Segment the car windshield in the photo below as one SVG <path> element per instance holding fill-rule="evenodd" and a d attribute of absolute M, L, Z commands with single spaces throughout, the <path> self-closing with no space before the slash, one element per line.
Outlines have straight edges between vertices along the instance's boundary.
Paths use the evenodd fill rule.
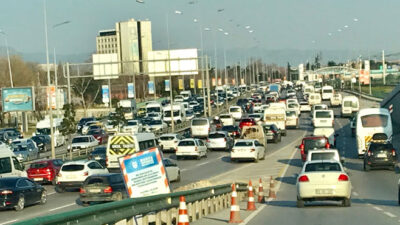
<path fill-rule="evenodd" d="M 99 129 L 93 129 L 88 131 L 88 135 L 95 135 L 100 134 L 103 132 Z"/>
<path fill-rule="evenodd" d="M 332 116 L 332 112 L 330 111 L 316 111 L 315 114 L 316 114 L 316 118 L 331 118 Z"/>
<path fill-rule="evenodd" d="M 377 151 L 387 150 L 392 151 L 390 150 L 394 149 L 392 144 L 387 144 L 375 143 L 371 143 L 370 147 L 369 145 L 369 150 L 374 152 Z"/>
<path fill-rule="evenodd" d="M 27 145 L 18 144 L 16 145 L 17 144 L 12 144 L 11 147 L 12 148 L 14 152 L 23 151 L 27 151 L 28 149 Z"/>
<path fill-rule="evenodd" d="M 129 126 L 133 126 L 137 125 L 137 121 L 128 121 L 127 124 Z"/>
<path fill-rule="evenodd" d="M 320 163 L 313 163 L 307 164 L 305 168 L 305 172 L 323 172 L 336 171 L 341 171 L 341 167 L 340 167 L 339 163 L 327 163 L 324 162 Z"/>
<path fill-rule="evenodd" d="M 228 131 L 229 132 L 238 130 L 237 129 L 237 127 L 233 126 L 223 126 L 221 130 L 224 131 Z"/>
<path fill-rule="evenodd" d="M 98 184 L 108 184 L 108 182 L 106 178 L 107 177 L 91 177 L 89 178 L 85 181 L 86 186 L 87 185 Z"/>
<path fill-rule="evenodd" d="M 161 125 L 162 123 L 162 121 L 160 120 L 151 120 L 149 123 L 149 125 Z"/>
<path fill-rule="evenodd" d="M 170 110 L 168 111 L 164 111 L 164 117 L 171 117 L 171 111 Z M 173 111 L 173 116 L 175 117 L 179 116 L 180 112 L 178 111 Z"/>
<path fill-rule="evenodd" d="M 179 146 L 195 146 L 195 145 L 194 141 L 188 140 L 186 141 L 180 141 L 178 145 Z"/>
<path fill-rule="evenodd" d="M 151 107 L 149 108 L 148 106 L 147 111 L 147 113 L 157 113 L 161 112 L 161 108 L 159 107 Z"/>
<path fill-rule="evenodd" d="M 325 89 L 324 88 L 323 93 L 333 93 L 333 90 L 331 89 Z"/>
<path fill-rule="evenodd" d="M 62 171 L 70 172 L 75 171 L 80 171 L 84 169 L 84 165 L 80 164 L 71 164 L 67 165 L 64 165 L 61 170 Z"/>
<path fill-rule="evenodd" d="M 208 120 L 204 119 L 195 119 L 193 120 L 192 121 L 192 126 L 203 126 L 208 124 Z"/>
<path fill-rule="evenodd" d="M 223 119 L 229 119 L 232 117 L 229 115 L 220 115 L 220 118 Z"/>
<path fill-rule="evenodd" d="M 89 142 L 89 138 L 87 137 L 75 137 L 77 138 L 73 138 L 72 143 L 84 143 Z"/>
<path fill-rule="evenodd" d="M 286 111 L 286 116 L 289 117 L 296 117 L 296 112 L 294 111 Z"/>
<path fill-rule="evenodd" d="M 365 128 L 374 127 L 386 127 L 388 123 L 388 117 L 387 115 L 377 114 L 372 114 L 370 115 L 366 115 L 361 117 L 362 126 Z"/>
<path fill-rule="evenodd" d="M 253 146 L 253 142 L 247 141 L 240 141 L 236 142 L 234 146 L 237 147 L 251 147 Z"/>
<path fill-rule="evenodd" d="M 50 128 L 37 128 L 36 131 L 37 134 L 48 135 L 50 135 Z"/>

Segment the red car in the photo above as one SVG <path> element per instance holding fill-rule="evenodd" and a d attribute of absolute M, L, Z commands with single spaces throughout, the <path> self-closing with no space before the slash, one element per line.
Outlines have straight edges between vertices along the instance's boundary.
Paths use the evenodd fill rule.
<path fill-rule="evenodd" d="M 302 161 L 305 162 L 307 158 L 308 151 L 314 149 L 319 149 L 323 148 L 328 149 L 330 148 L 329 139 L 324 136 L 308 136 L 310 137 L 305 137 L 303 138 L 301 143 L 299 146 L 299 148 L 301 152 Z"/>
<path fill-rule="evenodd" d="M 49 160 L 42 160 L 34 162 L 30 165 L 30 167 L 27 171 L 28 178 L 29 178 L 37 182 L 44 183 L 51 183 L 55 186 L 55 179 L 63 163 L 64 162 L 60 159 L 53 159 Z"/>
<path fill-rule="evenodd" d="M 242 127 L 249 126 L 257 125 L 254 119 L 252 118 L 242 118 L 239 124 L 240 131 L 241 130 L 244 128 Z"/>
<path fill-rule="evenodd" d="M 88 135 L 92 135 L 98 142 L 99 140 L 99 144 L 102 144 L 107 143 L 108 139 L 108 134 L 102 129 L 93 129 L 88 131 Z"/>

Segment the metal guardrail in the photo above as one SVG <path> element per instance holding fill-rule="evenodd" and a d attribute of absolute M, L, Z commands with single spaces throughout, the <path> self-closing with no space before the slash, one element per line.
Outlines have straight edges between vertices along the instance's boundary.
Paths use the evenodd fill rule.
<path fill-rule="evenodd" d="M 358 92 L 347 90 L 343 90 L 343 92 L 344 92 L 355 95 L 355 96 L 359 96 L 367 100 L 374 101 L 380 103 L 383 99 L 375 97 L 365 94 L 361 93 L 361 94 Z"/>
<path fill-rule="evenodd" d="M 185 196 L 188 207 L 188 214 L 192 221 L 199 219 L 208 214 L 213 213 L 229 206 L 230 202 L 231 184 L 221 185 L 208 187 L 191 190 L 153 196 L 133 199 L 130 198 L 115 202 L 107 203 L 78 209 L 71 211 L 48 216 L 44 216 L 15 223 L 17 225 L 40 225 L 79 224 L 85 225 L 102 224 L 113 224 L 123 220 L 128 224 L 134 224 L 135 216 L 142 216 L 142 224 L 148 224 L 149 220 L 149 215 L 154 215 L 156 224 L 164 224 L 171 225 L 173 221 L 177 221 L 178 216 L 179 196 Z M 239 200 L 244 197 L 245 192 L 247 191 L 247 184 L 243 183 L 236 183 Z"/>

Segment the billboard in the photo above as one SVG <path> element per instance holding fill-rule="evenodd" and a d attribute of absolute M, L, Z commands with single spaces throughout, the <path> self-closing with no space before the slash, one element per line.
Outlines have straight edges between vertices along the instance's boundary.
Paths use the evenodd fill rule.
<path fill-rule="evenodd" d="M 197 49 L 178 49 L 176 50 L 172 50 L 148 51 L 148 71 L 150 77 L 154 77 L 169 76 L 171 72 L 171 76 L 180 75 L 195 75 L 199 73 Z"/>
<path fill-rule="evenodd" d="M 155 92 L 154 81 L 148 81 L 148 88 L 149 94 L 154 94 Z"/>
<path fill-rule="evenodd" d="M 34 94 L 33 87 L 19 87 L 17 88 L 2 88 L 2 100 L 3 112 L 28 111 L 34 111 L 35 109 L 34 98 Z"/>
<path fill-rule="evenodd" d="M 118 57 L 119 56 L 115 53 L 111 54 L 92 54 L 93 69 L 94 80 L 107 79 L 114 79 L 118 78 L 119 70 Z"/>
<path fill-rule="evenodd" d="M 194 89 L 195 87 L 195 79 L 190 79 L 190 88 Z"/>
<path fill-rule="evenodd" d="M 170 91 L 170 81 L 169 80 L 165 80 L 165 91 Z"/>
<path fill-rule="evenodd" d="M 110 99 L 109 86 L 107 85 L 102 85 L 102 99 L 103 103 L 109 103 Z"/>
<path fill-rule="evenodd" d="M 183 79 L 179 79 L 178 81 L 179 83 L 179 89 L 182 90 L 184 89 L 184 80 Z"/>
<path fill-rule="evenodd" d="M 360 72 L 359 80 L 361 84 L 365 85 L 369 85 L 370 81 L 370 71 L 362 70 Z"/>
<path fill-rule="evenodd" d="M 134 85 L 133 83 L 129 83 L 127 84 L 128 94 L 128 98 L 135 98 L 135 90 Z"/>
<path fill-rule="evenodd" d="M 150 196 L 154 195 L 170 193 L 171 191 L 170 189 L 165 167 L 164 167 L 161 155 L 157 147 L 149 150 L 141 152 L 136 153 L 119 158 L 119 162 L 128 194 L 130 198 L 134 198 Z"/>
<path fill-rule="evenodd" d="M 56 109 L 56 93 L 55 86 L 49 86 L 46 88 L 47 100 L 47 109 L 50 109 L 50 104 L 52 109 Z M 51 101 L 51 104 L 50 103 Z"/>

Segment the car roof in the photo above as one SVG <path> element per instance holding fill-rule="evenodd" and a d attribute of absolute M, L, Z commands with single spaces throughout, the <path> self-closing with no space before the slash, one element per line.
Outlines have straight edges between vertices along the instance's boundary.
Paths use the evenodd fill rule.
<path fill-rule="evenodd" d="M 93 135 L 82 135 L 74 137 L 75 138 L 87 137 L 91 137 Z"/>
<path fill-rule="evenodd" d="M 77 161 L 72 161 L 66 162 L 62 165 L 64 166 L 65 165 L 74 165 L 78 164 L 83 165 L 87 164 L 91 162 L 97 162 L 94 160 L 75 160 Z"/>
<path fill-rule="evenodd" d="M 174 137 L 178 135 L 179 134 L 171 133 L 166 133 L 168 134 L 163 134 L 159 137 L 163 137 L 174 136 Z"/>
<path fill-rule="evenodd" d="M 315 153 L 316 152 L 338 152 L 339 154 L 339 150 L 337 149 L 325 149 L 320 148 L 316 149 L 311 149 L 310 148 L 309 153 L 311 152 Z"/>

